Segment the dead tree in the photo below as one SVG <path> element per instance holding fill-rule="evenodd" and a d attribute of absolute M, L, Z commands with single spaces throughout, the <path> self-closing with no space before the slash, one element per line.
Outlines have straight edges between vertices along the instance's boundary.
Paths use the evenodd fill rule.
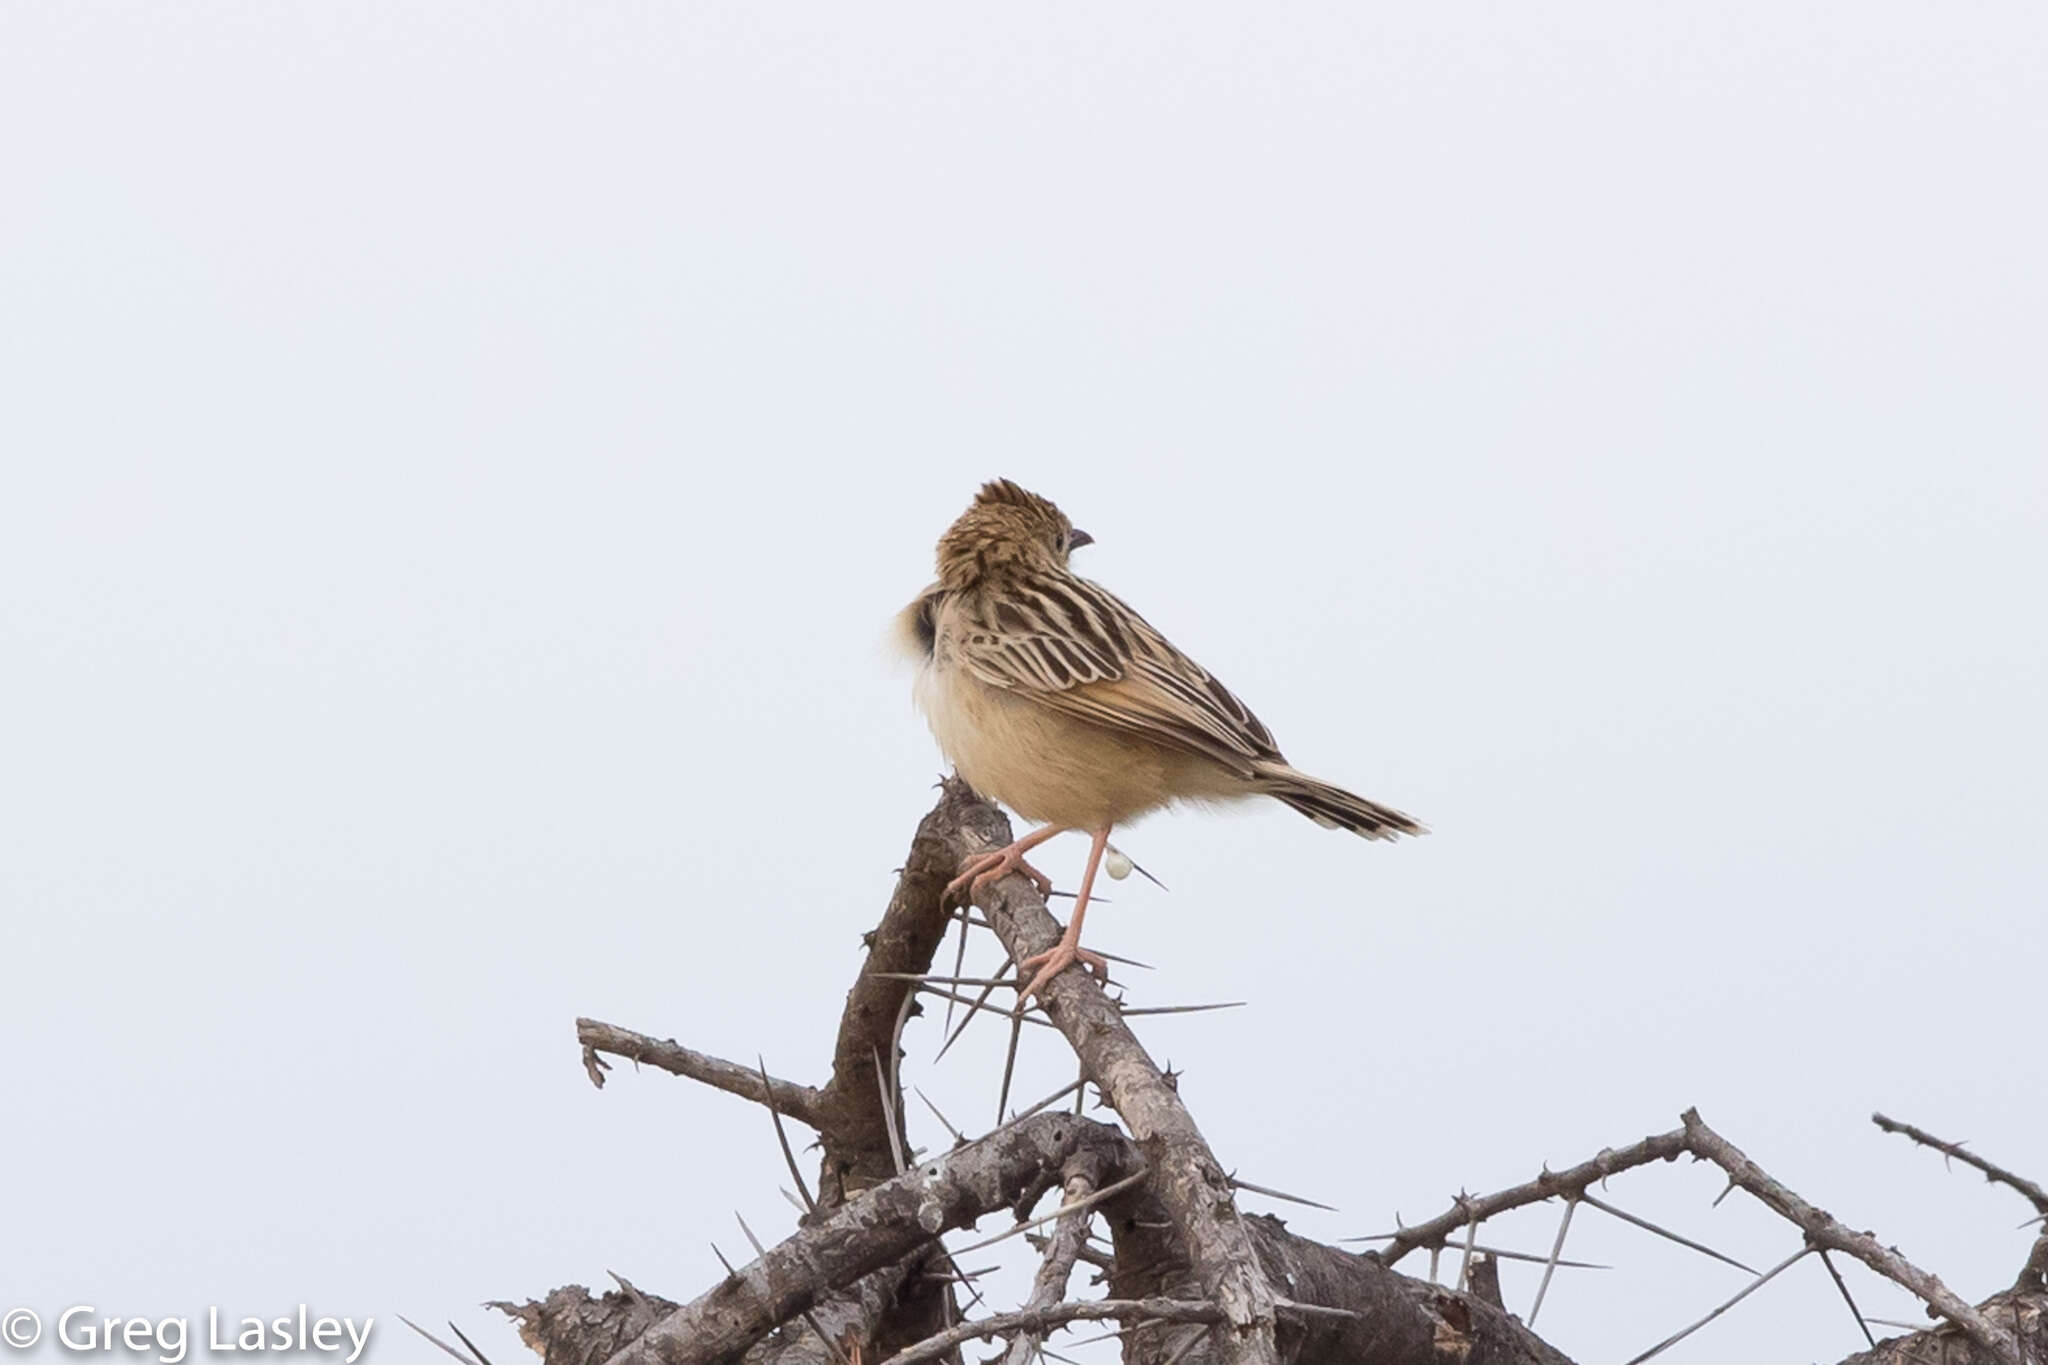
<path fill-rule="evenodd" d="M 840 1019 L 830 1080 L 818 1088 L 593 1020 L 576 1022 L 586 1068 L 599 1087 L 614 1056 L 686 1077 L 766 1106 L 804 1208 L 795 1231 L 684 1303 L 625 1284 L 596 1297 L 574 1285 L 522 1304 L 498 1304 L 548 1365 L 705 1365 L 729 1361 L 814 1365 L 964 1361 L 971 1343 L 1000 1343 L 1005 1365 L 1028 1365 L 1069 1324 L 1115 1321 L 1130 1365 L 1357 1361 L 1386 1365 L 1571 1365 L 1502 1305 L 1492 1259 L 1520 1254 L 1479 1240 L 1486 1221 L 1516 1207 L 1557 1200 L 1560 1222 L 1530 1317 L 1534 1322 L 1581 1204 L 1726 1261 L 1720 1253 L 1626 1212 L 1594 1191 L 1613 1175 L 1682 1157 L 1708 1162 L 1799 1231 L 1798 1245 L 1719 1309 L 1636 1358 L 1647 1361 L 1807 1255 L 1825 1263 L 1872 1348 L 1850 1360 L 1874 1365 L 2048 1365 L 2048 1228 L 2012 1287 L 1973 1305 L 1868 1233 L 1854 1231 L 1783 1185 L 1690 1110 L 1677 1127 L 1493 1194 L 1457 1196 L 1440 1216 L 1379 1237 L 1380 1248 L 1362 1254 L 1296 1237 L 1274 1218 L 1240 1214 L 1228 1177 L 1174 1087 L 1131 1031 L 1130 1015 L 1082 970 L 1063 972 L 1030 1014 L 999 1012 L 1014 1030 L 1027 1018 L 1056 1027 L 1077 1054 L 1083 1080 L 940 1154 L 913 1155 L 905 1118 L 899 1039 L 919 1000 L 950 997 L 981 1011 L 1009 966 L 1053 945 L 1060 928 L 1028 880 L 1012 875 L 982 893 L 977 907 L 948 907 L 941 894 L 963 857 L 1010 842 L 1007 819 L 961 783 L 949 780 L 918 832 Z M 942 1238 L 1007 1209 L 1015 1224 L 965 1251 L 1014 1236 L 1029 1237 L 1042 1255 L 1028 1300 L 1014 1311 L 962 1306 L 962 1294 L 980 1298 Z M 1879 1343 L 1836 1268 L 1847 1256 L 1918 1296 L 1931 1325 Z M 955 916 L 999 939 L 1009 960 L 995 978 L 977 982 L 933 975 L 932 960 Z M 2048 1211 L 2043 1189 L 1954 1145 L 1878 1115 L 1875 1121 L 1973 1166 Z M 786 1125 L 812 1129 L 822 1153 L 815 1182 L 804 1181 Z M 1083 1263 L 1108 1287 L 1100 1299 L 1075 1296 L 1071 1281 Z M 1116 1113 L 1114 1125 L 1080 1115 L 1088 1086 Z M 1426 1280 L 1394 1268 L 1417 1251 L 1431 1259 Z M 1437 1280 L 1446 1253 L 1457 1265 L 1448 1285 Z M 475 1353 L 443 1346 L 470 1365 Z"/>

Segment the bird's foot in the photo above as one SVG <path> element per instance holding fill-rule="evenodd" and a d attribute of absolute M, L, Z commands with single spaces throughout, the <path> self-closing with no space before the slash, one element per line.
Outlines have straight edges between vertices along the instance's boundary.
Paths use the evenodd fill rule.
<path fill-rule="evenodd" d="M 1020 974 L 1038 969 L 1018 998 L 1020 1002 L 1038 993 L 1061 971 L 1078 962 L 1104 982 L 1108 981 L 1108 961 L 1102 955 L 1080 948 L 1077 942 L 1064 938 L 1054 948 L 1026 959 L 1020 966 Z"/>
<path fill-rule="evenodd" d="M 944 899 L 952 903 L 967 904 L 986 886 L 1014 871 L 1023 873 L 1036 887 L 1042 897 L 1052 894 L 1053 885 L 1050 878 L 1025 861 L 1020 844 L 1014 843 L 1002 849 L 970 856 L 962 862 L 959 873 L 945 888 Z"/>

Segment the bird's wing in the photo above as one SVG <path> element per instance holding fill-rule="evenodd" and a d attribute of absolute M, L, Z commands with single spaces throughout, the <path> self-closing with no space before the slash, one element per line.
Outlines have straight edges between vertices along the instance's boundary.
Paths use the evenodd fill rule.
<path fill-rule="evenodd" d="M 1177 649 L 1122 601 L 1092 583 L 1070 576 L 1034 576 L 964 600 L 951 642 L 962 665 L 978 680 L 1083 719 L 1208 758 L 1249 777 L 1255 760 L 1283 761 L 1267 728 L 1221 682 Z"/>

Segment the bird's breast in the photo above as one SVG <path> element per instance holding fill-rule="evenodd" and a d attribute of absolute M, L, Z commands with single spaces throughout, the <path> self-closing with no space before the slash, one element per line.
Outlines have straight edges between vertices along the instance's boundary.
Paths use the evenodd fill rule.
<path fill-rule="evenodd" d="M 938 653 L 919 673 L 915 694 L 941 748 L 967 783 L 1031 821 L 1085 829 L 1108 827 L 1164 805 L 1174 797 L 1179 756 L 1143 741 L 1079 719 L 1017 693 L 983 683 L 948 658 L 942 641 Z"/>

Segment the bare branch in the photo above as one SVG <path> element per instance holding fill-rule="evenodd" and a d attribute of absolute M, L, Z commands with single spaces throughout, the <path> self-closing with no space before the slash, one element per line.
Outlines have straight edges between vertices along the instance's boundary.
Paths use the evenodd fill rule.
<path fill-rule="evenodd" d="M 1046 1010 L 1079 1056 L 1086 1072 L 1127 1125 L 1144 1153 L 1154 1189 L 1185 1243 L 1198 1280 L 1221 1309 L 1232 1330 L 1218 1335 L 1223 1360 L 1270 1362 L 1277 1360 L 1275 1299 L 1237 1214 L 1228 1179 L 1184 1104 L 1130 1030 L 1117 1007 L 1090 973 L 1068 970 L 1052 980 L 1042 992 Z M 1026 878 L 1011 875 L 984 888 L 977 900 L 1013 962 L 1052 948 L 1062 931 Z M 1012 841 L 1008 821 L 961 782 L 947 783 L 937 815 L 951 814 L 963 854 L 999 848 Z"/>
<path fill-rule="evenodd" d="M 1961 1161 L 1984 1174 L 1988 1183 L 2004 1184 L 2029 1200 L 2038 1215 L 2048 1215 L 2048 1190 L 2033 1181 L 2006 1170 L 1966 1149 L 1965 1143 L 1945 1141 L 1911 1124 L 1895 1121 L 1880 1113 L 1872 1113 L 1872 1122 L 1885 1132 L 1903 1135 L 1920 1144 L 1941 1152 L 1947 1157 Z"/>
<path fill-rule="evenodd" d="M 695 1051 L 670 1040 L 660 1040 L 600 1021 L 580 1017 L 576 1022 L 578 1040 L 589 1052 L 616 1055 L 696 1081 L 755 1102 L 762 1102 L 763 1073 L 742 1065 Z M 812 1087 L 774 1078 L 766 1078 L 774 1109 L 814 1128 L 822 1127 L 822 1092 Z"/>
<path fill-rule="evenodd" d="M 1804 1231 L 1810 1247 L 1843 1251 L 1908 1290 L 1967 1334 L 1980 1348 L 2019 1364 L 2018 1346 L 2011 1334 L 1954 1294 L 1938 1278 L 1918 1268 L 1894 1250 L 1882 1246 L 1870 1234 L 1854 1232 L 1777 1181 L 1703 1122 L 1695 1108 L 1682 1114 L 1688 1149 L 1721 1167 L 1733 1182 Z"/>
<path fill-rule="evenodd" d="M 1043 1310 L 1063 1302 L 1072 1270 L 1085 1242 L 1092 1213 L 1082 1204 L 1096 1189 L 1092 1175 L 1082 1170 L 1069 1176 L 1062 1187 L 1063 1203 L 1072 1210 L 1060 1217 L 1044 1247 L 1041 1263 L 1022 1311 Z M 1000 1365 L 1029 1365 L 1043 1340 L 1043 1333 L 1021 1328 L 1012 1336 Z"/>
<path fill-rule="evenodd" d="M 1463 1196 L 1446 1212 L 1422 1223 L 1398 1229 L 1387 1246 L 1372 1254 L 1389 1267 L 1417 1248 L 1441 1249 L 1449 1236 L 1462 1230 L 1475 1217 L 1479 1222 L 1507 1211 L 1556 1197 L 1582 1195 L 1588 1186 L 1611 1175 L 1661 1160 L 1670 1161 L 1687 1150 L 1684 1128 L 1648 1137 L 1623 1148 L 1605 1150 L 1588 1160 L 1561 1171 L 1544 1170 L 1536 1179 L 1489 1195 Z"/>
<path fill-rule="evenodd" d="M 872 1188 L 780 1243 L 692 1302 L 672 1311 L 612 1357 L 612 1365 L 703 1365 L 730 1359 L 782 1323 L 800 1315 L 822 1296 L 903 1258 L 943 1231 L 964 1226 L 1008 1204 L 1045 1171 L 1061 1169 L 1078 1150 L 1093 1150 L 1103 1169 L 1120 1175 L 1136 1167 L 1137 1155 L 1115 1130 L 1059 1113 L 1019 1124 L 1000 1139 L 967 1146 Z"/>

